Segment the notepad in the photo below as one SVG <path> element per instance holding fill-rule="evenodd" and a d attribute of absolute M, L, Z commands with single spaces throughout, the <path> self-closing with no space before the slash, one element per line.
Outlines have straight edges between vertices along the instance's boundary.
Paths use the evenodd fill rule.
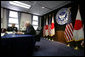
<path fill-rule="evenodd" d="M 5 34 L 6 33 L 1 33 L 1 36 L 4 36 Z"/>
<path fill-rule="evenodd" d="M 5 32 L 8 34 L 13 34 L 13 32 Z"/>

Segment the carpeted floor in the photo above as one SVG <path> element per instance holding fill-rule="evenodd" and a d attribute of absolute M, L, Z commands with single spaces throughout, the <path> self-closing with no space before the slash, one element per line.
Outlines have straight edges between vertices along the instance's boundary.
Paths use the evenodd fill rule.
<path fill-rule="evenodd" d="M 82 50 L 74 50 L 72 47 L 68 47 L 64 44 L 59 42 L 53 41 L 47 39 L 41 38 L 40 42 L 36 42 L 36 45 L 39 45 L 40 47 L 36 52 L 35 50 L 33 56 L 84 56 L 84 49 Z"/>

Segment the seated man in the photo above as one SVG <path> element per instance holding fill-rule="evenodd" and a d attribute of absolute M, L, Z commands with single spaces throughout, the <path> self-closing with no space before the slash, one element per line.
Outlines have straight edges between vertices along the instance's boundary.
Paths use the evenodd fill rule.
<path fill-rule="evenodd" d="M 26 31 L 25 29 L 24 34 L 33 35 L 35 35 L 35 41 L 39 40 L 37 41 L 39 41 L 40 39 L 39 35 L 36 35 L 36 32 L 32 25 L 31 25 L 29 21 L 26 21 L 25 25 L 26 27 Z M 35 50 L 39 50 L 37 49 L 41 46 L 35 46 Z M 17 32 L 17 34 L 23 34 L 23 32 Z"/>
<path fill-rule="evenodd" d="M 36 35 L 36 32 L 32 25 L 31 25 L 29 21 L 26 21 L 25 25 L 26 27 L 26 31 L 25 29 L 24 34 L 32 35 Z M 23 32 L 17 32 L 17 34 L 23 34 Z"/>
<path fill-rule="evenodd" d="M 26 27 L 26 32 L 25 30 L 24 34 L 36 35 L 36 32 L 32 25 L 31 25 L 29 21 L 26 21 L 25 25 Z"/>
<path fill-rule="evenodd" d="M 12 27 L 8 27 L 7 30 L 8 31 L 16 31 L 17 33 L 17 27 L 15 27 L 15 24 L 12 24 Z"/>

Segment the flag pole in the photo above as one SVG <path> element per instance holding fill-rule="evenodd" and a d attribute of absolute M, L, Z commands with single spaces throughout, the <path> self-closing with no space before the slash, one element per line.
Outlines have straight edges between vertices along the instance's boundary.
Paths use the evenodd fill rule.
<path fill-rule="evenodd" d="M 55 28 L 54 28 L 54 35 L 53 34 L 52 41 L 54 41 L 54 37 L 55 37 Z M 53 13 L 53 19 L 55 19 L 55 17 L 54 17 L 54 13 Z M 55 26 L 55 22 L 54 22 L 54 26 Z M 54 21 L 54 20 L 53 20 Z"/>
<path fill-rule="evenodd" d="M 80 12 L 80 7 L 78 3 L 78 9 Z"/>
<path fill-rule="evenodd" d="M 78 3 L 78 5 L 78 10 L 80 7 Z"/>
<path fill-rule="evenodd" d="M 76 40 L 75 42 L 76 46 L 73 48 L 76 50 L 80 49 L 79 48 Z M 76 11 L 78 11 L 80 7 L 79 8 L 79 3 L 78 6 L 78 10 Z"/>
<path fill-rule="evenodd" d="M 69 7 L 68 10 L 69 10 L 73 7 Z"/>
<path fill-rule="evenodd" d="M 70 15 L 70 9 L 73 7 L 70 7 L 67 9 L 69 13 Z M 70 43 L 68 41 L 67 46 L 70 47 Z"/>

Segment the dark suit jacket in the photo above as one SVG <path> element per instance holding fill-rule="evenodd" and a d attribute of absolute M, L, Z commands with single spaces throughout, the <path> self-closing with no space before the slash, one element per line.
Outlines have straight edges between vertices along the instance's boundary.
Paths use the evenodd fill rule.
<path fill-rule="evenodd" d="M 32 25 L 28 26 L 30 27 L 26 27 L 26 29 L 25 34 L 36 35 L 36 32 Z"/>
<path fill-rule="evenodd" d="M 9 27 L 8 26 L 7 31 L 16 31 L 17 33 L 17 30 L 18 32 L 17 27 Z"/>

